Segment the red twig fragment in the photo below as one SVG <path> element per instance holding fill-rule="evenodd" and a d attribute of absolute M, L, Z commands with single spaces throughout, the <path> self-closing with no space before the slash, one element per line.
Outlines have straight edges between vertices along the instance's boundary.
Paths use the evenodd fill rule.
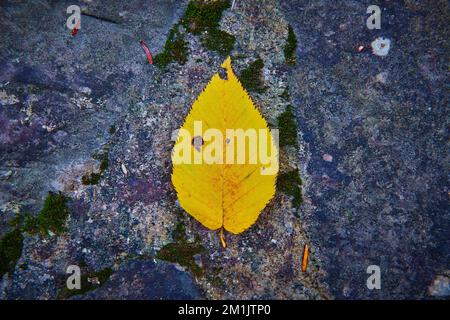
<path fill-rule="evenodd" d="M 72 31 L 71 35 L 73 36 L 77 36 L 76 35 L 79 29 L 80 24 L 78 21 L 77 23 Z"/>
<path fill-rule="evenodd" d="M 144 41 L 142 40 L 140 40 L 140 44 L 144 51 L 147 57 L 150 64 L 153 64 L 153 59 L 150 51 L 148 47 Z"/>

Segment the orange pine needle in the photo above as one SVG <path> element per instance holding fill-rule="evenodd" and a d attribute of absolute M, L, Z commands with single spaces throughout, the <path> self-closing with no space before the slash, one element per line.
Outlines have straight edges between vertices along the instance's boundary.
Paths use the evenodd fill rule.
<path fill-rule="evenodd" d="M 302 261 L 302 272 L 306 272 L 307 268 L 308 259 L 309 249 L 308 251 L 308 246 L 309 245 L 305 244 L 304 249 Z"/>

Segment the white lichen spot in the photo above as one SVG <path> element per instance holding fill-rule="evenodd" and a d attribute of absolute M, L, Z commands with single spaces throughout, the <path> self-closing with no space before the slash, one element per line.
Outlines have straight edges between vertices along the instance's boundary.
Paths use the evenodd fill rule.
<path fill-rule="evenodd" d="M 126 167 L 122 162 L 121 164 L 121 169 L 124 175 L 127 176 L 128 176 L 128 171 Z"/>
<path fill-rule="evenodd" d="M 388 73 L 386 72 L 382 72 L 378 74 L 377 74 L 375 78 L 375 81 L 379 83 L 385 84 L 387 83 Z"/>
<path fill-rule="evenodd" d="M 94 105 L 92 101 L 92 98 L 79 95 L 77 92 L 74 97 L 70 98 L 70 101 L 79 108 L 82 109 L 90 109 L 94 108 Z"/>
<path fill-rule="evenodd" d="M 88 87 L 80 87 L 79 91 L 87 95 L 90 95 L 92 92 L 92 90 Z"/>
<path fill-rule="evenodd" d="M 389 53 L 390 47 L 391 42 L 390 39 L 382 37 L 379 37 L 375 39 L 371 44 L 373 54 L 377 55 L 378 56 L 385 56 Z"/>
<path fill-rule="evenodd" d="M 11 105 L 15 104 L 19 102 L 18 98 L 14 95 L 8 95 L 5 90 L 1 90 L 0 93 L 0 104 L 5 105 Z"/>

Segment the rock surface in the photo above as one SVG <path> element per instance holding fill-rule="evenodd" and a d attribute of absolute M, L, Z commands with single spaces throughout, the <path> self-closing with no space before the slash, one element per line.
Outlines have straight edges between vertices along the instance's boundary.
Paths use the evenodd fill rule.
<path fill-rule="evenodd" d="M 21 213 L 39 214 L 48 191 L 62 191 L 69 199 L 70 214 L 63 234 L 34 235 L 24 232 L 21 255 L 12 272 L 4 274 L 0 282 L 0 299 L 60 299 L 68 265 L 80 265 L 84 273 L 95 273 L 110 267 L 114 273 L 98 288 L 74 299 L 185 299 L 319 299 L 440 298 L 448 296 L 449 229 L 447 164 L 448 70 L 448 2 L 383 1 L 381 30 L 368 30 L 365 23 L 368 1 L 272 1 L 237 1 L 234 10 L 224 10 L 219 28 L 237 38 L 231 53 L 237 75 L 258 58 L 263 60 L 262 79 L 266 89 L 249 94 L 271 126 L 277 126 L 277 118 L 291 104 L 298 125 L 297 146 L 283 147 L 280 152 L 281 172 L 298 169 L 303 182 L 303 203 L 296 209 L 290 196 L 280 191 L 263 211 L 256 224 L 239 236 L 227 235 L 228 249 L 222 249 L 217 233 L 206 229 L 180 209 L 170 180 L 172 132 L 180 127 L 194 100 L 225 58 L 203 47 L 200 37 L 180 28 L 190 50 L 185 64 L 172 63 L 162 69 L 149 63 L 138 41 L 145 40 L 153 54 L 162 52 L 167 35 L 186 10 L 187 1 L 111 1 L 79 1 L 83 13 L 80 31 L 74 37 L 66 26 L 68 1 L 38 1 L 29 2 L 3 1 L 0 5 L 0 158 L 0 236 L 11 230 L 10 222 Z M 153 261 L 163 247 L 172 244 L 202 248 L 194 257 L 172 257 L 171 262 Z M 290 24 L 298 40 L 295 65 L 285 64 L 284 50 Z M 366 286 L 368 265 L 380 265 L 383 288 L 369 291 Z M 390 38 L 390 49 L 386 56 L 373 55 L 369 44 L 378 37 Z M 300 271 L 304 244 L 311 248 L 308 272 Z M 83 175 L 100 172 L 99 184 L 83 185 Z M 182 224 L 181 239 L 174 235 Z M 107 168 L 101 169 L 103 159 L 108 159 Z M 367 48 L 358 53 L 358 45 Z M 282 96 L 287 88 L 290 97 Z"/>
<path fill-rule="evenodd" d="M 121 265 L 117 271 L 103 286 L 96 290 L 79 297 L 82 299 L 115 299 L 122 300 L 126 299 L 137 300 L 185 299 L 197 299 L 201 297 L 195 283 L 190 275 L 183 271 L 179 270 L 173 265 L 163 261 L 150 260 L 150 261 L 129 260 Z"/>

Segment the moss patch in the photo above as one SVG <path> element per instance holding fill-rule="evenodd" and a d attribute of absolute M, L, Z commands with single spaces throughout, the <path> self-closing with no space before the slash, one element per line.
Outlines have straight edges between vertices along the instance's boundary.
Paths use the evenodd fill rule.
<path fill-rule="evenodd" d="M 227 0 L 209 1 L 209 2 L 204 1 L 194 0 L 189 2 L 188 6 L 184 15 L 181 20 L 181 24 L 185 27 L 187 31 L 193 34 L 202 36 L 202 43 L 208 50 L 215 51 L 224 56 L 228 55 L 233 48 L 235 41 L 235 37 L 219 29 L 219 25 L 223 11 L 230 7 L 230 2 Z"/>
<path fill-rule="evenodd" d="M 208 280 L 211 284 L 211 285 L 215 287 L 219 287 L 219 288 L 224 286 L 224 282 L 222 278 L 220 277 L 220 273 L 222 270 L 222 268 L 220 267 L 215 267 L 209 272 L 208 273 Z"/>
<path fill-rule="evenodd" d="M 197 265 L 195 261 L 194 256 L 201 253 L 205 250 L 198 239 L 193 242 L 188 242 L 185 236 L 185 228 L 183 222 L 179 222 L 174 230 L 173 235 L 174 242 L 167 245 L 160 249 L 156 255 L 156 258 L 167 261 L 175 263 L 185 267 L 196 276 L 199 277 L 203 275 L 203 270 Z"/>
<path fill-rule="evenodd" d="M 296 147 L 298 146 L 297 137 L 298 128 L 295 119 L 295 117 L 292 111 L 292 106 L 289 105 L 284 112 L 279 115 L 277 119 L 279 131 L 279 146 L 282 147 L 290 145 Z"/>
<path fill-rule="evenodd" d="M 83 185 L 93 185 L 98 184 L 98 183 L 100 179 L 101 175 L 100 173 L 91 173 L 83 176 L 81 180 Z"/>
<path fill-rule="evenodd" d="M 49 192 L 44 202 L 43 208 L 36 217 L 35 217 L 30 214 L 21 214 L 11 221 L 11 225 L 17 230 L 31 234 L 38 234 L 46 235 L 50 231 L 56 234 L 59 234 L 63 232 L 66 219 L 69 214 L 69 209 L 67 205 L 69 198 L 68 198 L 60 192 L 58 193 Z"/>
<path fill-rule="evenodd" d="M 22 231 L 28 232 L 32 234 L 36 233 L 47 234 L 48 230 L 56 234 L 59 234 L 63 232 L 66 219 L 69 214 L 69 209 L 67 205 L 68 198 L 60 192 L 58 193 L 49 192 L 44 202 L 43 208 L 36 218 L 26 214 Z"/>
<path fill-rule="evenodd" d="M 22 233 L 26 232 L 31 234 L 35 234 L 39 233 L 45 235 L 50 231 L 58 235 L 63 232 L 66 219 L 69 214 L 69 209 L 67 205 L 68 199 L 61 193 L 55 193 L 49 192 L 44 202 L 43 208 L 35 218 L 29 214 L 21 214 L 9 222 L 14 229 L 3 236 L 0 241 L 0 277 L 7 272 L 11 273 L 14 269 L 14 267 L 21 255 L 22 249 L 23 237 Z"/>
<path fill-rule="evenodd" d="M 286 87 L 280 96 L 283 99 L 287 101 L 289 101 L 290 98 L 289 89 Z"/>
<path fill-rule="evenodd" d="M 184 35 L 179 32 L 179 24 L 175 24 L 169 32 L 168 38 L 165 43 L 163 52 L 157 54 L 154 58 L 154 64 L 163 67 L 167 66 L 170 62 L 176 62 L 180 64 L 184 64 L 187 62 L 188 52 L 187 41 L 186 43 Z"/>
<path fill-rule="evenodd" d="M 94 185 L 98 184 L 103 173 L 109 166 L 109 161 L 108 154 L 109 153 L 105 152 L 99 156 L 95 156 L 94 158 L 96 158 L 100 161 L 99 172 L 93 172 L 83 175 L 81 179 L 82 184 L 87 185 Z"/>
<path fill-rule="evenodd" d="M 170 31 L 162 52 L 155 56 L 153 63 L 163 68 L 172 62 L 176 62 L 180 64 L 186 64 L 188 55 L 188 47 L 184 35 L 179 30 L 180 26 L 184 27 L 186 31 L 192 34 L 201 36 L 202 43 L 208 50 L 215 51 L 224 56 L 229 54 L 233 48 L 235 41 L 235 37 L 218 28 L 224 10 L 230 7 L 230 2 L 227 0 L 207 1 L 194 0 L 189 2 L 185 12 L 179 22 L 174 25 Z"/>
<path fill-rule="evenodd" d="M 21 255 L 23 238 L 21 231 L 18 227 L 12 231 L 4 235 L 0 242 L 0 278 L 6 273 L 12 273 L 17 262 Z"/>
<path fill-rule="evenodd" d="M 197 0 L 194 0 L 189 2 L 185 13 L 181 20 L 181 24 L 185 27 L 188 32 L 195 34 L 199 34 L 204 31 L 208 31 L 212 29 L 218 29 L 220 21 L 222 16 L 222 12 L 226 9 L 230 7 L 229 1 L 225 0 L 209 1 L 209 2 Z"/>
<path fill-rule="evenodd" d="M 82 295 L 88 292 L 96 289 L 100 287 L 109 279 L 113 272 L 111 268 L 106 268 L 96 272 L 92 272 L 88 273 L 81 271 L 81 288 L 79 289 L 68 290 L 65 280 L 60 293 L 59 291 L 58 299 L 66 299 L 76 295 Z"/>
<path fill-rule="evenodd" d="M 299 207 L 303 201 L 302 194 L 302 182 L 300 178 L 298 168 L 293 170 L 280 174 L 277 179 L 277 189 L 282 192 L 288 195 L 293 197 L 292 203 L 295 208 Z"/>
<path fill-rule="evenodd" d="M 108 134 L 112 134 L 111 135 L 115 133 L 116 131 L 116 127 L 115 125 L 111 125 L 109 128 L 108 132 L 110 133 Z"/>
<path fill-rule="evenodd" d="M 266 90 L 262 78 L 262 71 L 264 64 L 261 58 L 254 61 L 245 69 L 241 71 L 239 78 L 241 82 L 248 92 L 253 92 L 261 93 Z"/>
<path fill-rule="evenodd" d="M 232 50 L 234 46 L 235 40 L 235 36 L 231 35 L 224 31 L 218 29 L 214 29 L 209 31 L 207 36 L 203 40 L 203 44 L 208 50 L 215 51 L 224 56 L 228 55 Z"/>
<path fill-rule="evenodd" d="M 284 49 L 285 62 L 288 64 L 295 64 L 296 60 L 296 56 L 295 52 L 297 47 L 297 40 L 295 34 L 290 24 L 288 27 L 288 35 Z"/>
<path fill-rule="evenodd" d="M 107 155 L 103 158 L 102 159 L 100 163 L 100 168 L 101 172 L 105 171 L 108 168 L 109 164 L 109 160 Z"/>

